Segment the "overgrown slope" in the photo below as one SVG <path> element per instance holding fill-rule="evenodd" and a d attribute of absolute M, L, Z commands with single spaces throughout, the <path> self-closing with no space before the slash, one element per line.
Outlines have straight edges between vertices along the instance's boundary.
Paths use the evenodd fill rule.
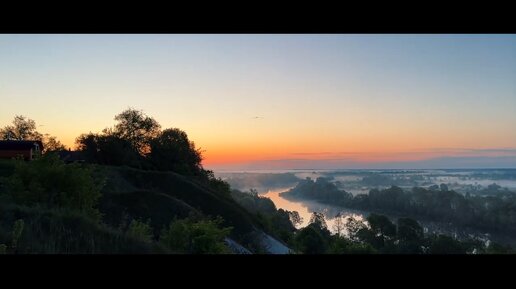
<path fill-rule="evenodd" d="M 197 181 L 191 177 L 186 177 L 172 172 L 148 171 L 125 167 L 99 166 L 99 172 L 107 177 L 106 184 L 103 190 L 99 206 L 100 211 L 104 215 L 103 220 L 112 225 L 117 226 L 119 221 L 128 218 L 145 220 L 150 219 L 152 226 L 156 231 L 165 226 L 175 217 L 184 218 L 191 214 L 200 213 L 214 217 L 221 216 L 225 221 L 224 225 L 233 227 L 232 237 L 240 240 L 246 235 L 261 227 L 255 217 L 238 204 L 229 196 L 222 195 Z"/>

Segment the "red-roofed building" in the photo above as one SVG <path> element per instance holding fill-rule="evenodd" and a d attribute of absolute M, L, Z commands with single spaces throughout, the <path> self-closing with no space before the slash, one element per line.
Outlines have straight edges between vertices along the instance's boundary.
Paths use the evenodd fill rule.
<path fill-rule="evenodd" d="M 40 155 L 43 149 L 43 145 L 41 141 L 35 140 L 0 140 L 0 159 L 5 159 L 22 158 L 26 160 L 32 160 L 35 156 Z"/>

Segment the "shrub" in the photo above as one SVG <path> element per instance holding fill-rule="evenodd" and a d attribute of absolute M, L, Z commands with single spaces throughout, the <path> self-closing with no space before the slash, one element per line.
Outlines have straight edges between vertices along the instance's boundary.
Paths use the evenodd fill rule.
<path fill-rule="evenodd" d="M 153 236 L 153 230 L 150 224 L 150 219 L 148 219 L 146 223 L 136 220 L 132 220 L 126 233 L 129 236 L 145 242 L 152 242 Z"/>
<path fill-rule="evenodd" d="M 224 241 L 231 231 L 230 227 L 224 228 L 220 227 L 223 221 L 220 217 L 213 220 L 195 220 L 192 218 L 188 218 L 181 220 L 174 219 L 167 228 L 162 231 L 160 241 L 163 244 L 172 250 L 180 253 L 197 254 L 207 254 L 228 253 L 230 252 Z"/>
<path fill-rule="evenodd" d="M 103 185 L 103 180 L 94 177 L 91 168 L 82 166 L 78 164 L 73 164 L 67 165 L 55 155 L 51 154 L 31 162 L 18 162 L 13 173 L 6 181 L 7 194 L 16 203 L 30 206 L 39 205 L 45 206 L 49 208 L 66 208 L 79 211 L 97 220 L 100 220 L 100 213 L 95 207 L 101 194 L 100 191 Z"/>

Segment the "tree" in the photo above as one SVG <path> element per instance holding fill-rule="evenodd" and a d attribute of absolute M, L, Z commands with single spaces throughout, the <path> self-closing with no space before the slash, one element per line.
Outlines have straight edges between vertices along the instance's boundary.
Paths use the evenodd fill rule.
<path fill-rule="evenodd" d="M 363 221 L 359 220 L 352 216 L 349 216 L 345 224 L 345 227 L 349 235 L 349 238 L 353 241 L 360 241 L 360 232 L 367 229 L 367 227 Z"/>
<path fill-rule="evenodd" d="M 323 236 L 320 231 L 315 228 L 311 226 L 308 226 L 298 231 L 294 238 L 294 243 L 297 249 L 301 252 L 305 254 L 321 254 L 326 252 L 328 246 L 327 241 Z"/>
<path fill-rule="evenodd" d="M 333 230 L 336 232 L 337 236 L 341 236 L 345 229 L 345 224 L 344 220 L 345 216 L 342 216 L 340 213 L 335 216 L 334 226 L 333 224 Z"/>
<path fill-rule="evenodd" d="M 202 169 L 201 163 L 202 159 L 201 151 L 195 147 L 194 142 L 190 141 L 186 133 L 178 128 L 164 129 L 159 135 L 150 141 L 150 158 L 153 165 L 160 170 L 170 170 L 181 174 L 192 175 L 199 175 Z"/>
<path fill-rule="evenodd" d="M 13 124 L 5 126 L 4 128 L 0 130 L 0 135 L 2 139 L 28 140 L 43 140 L 43 135 L 36 130 L 36 122 L 31 119 L 21 115 L 14 116 Z"/>
<path fill-rule="evenodd" d="M 65 150 L 66 149 L 64 145 L 54 136 L 51 136 L 47 134 L 45 134 L 45 135 L 42 142 L 43 142 L 43 153 L 53 152 Z"/>
<path fill-rule="evenodd" d="M 317 212 L 313 212 L 310 219 L 309 224 L 316 227 L 322 229 L 320 230 L 326 229 L 327 231 L 327 226 L 324 215 L 321 213 Z"/>
<path fill-rule="evenodd" d="M 396 226 L 391 222 L 389 218 L 383 215 L 373 214 L 368 215 L 367 220 L 368 222 L 372 231 L 373 231 L 375 235 L 383 238 L 384 239 L 391 239 L 395 238 L 396 234 Z"/>
<path fill-rule="evenodd" d="M 0 129 L 0 137 L 3 139 L 28 140 L 43 140 L 43 135 L 37 131 L 36 126 L 36 122 L 33 120 L 21 115 L 16 115 L 11 125 L 6 126 L 2 129 Z"/>
<path fill-rule="evenodd" d="M 54 136 L 50 136 L 49 134 L 44 134 L 44 135 L 37 131 L 37 126 L 35 121 L 31 119 L 20 115 L 16 115 L 11 125 L 6 126 L 2 129 L 0 129 L 0 138 L 5 140 L 9 139 L 20 140 L 38 140 L 42 142 L 43 146 L 43 153 L 55 151 L 64 150 L 65 148 L 63 144 Z"/>
<path fill-rule="evenodd" d="M 408 218 L 398 218 L 397 236 L 400 241 L 419 241 L 424 238 L 424 234 L 423 229 L 416 220 Z"/>
<path fill-rule="evenodd" d="M 424 235 L 423 229 L 418 222 L 412 219 L 408 218 L 399 218 L 397 228 L 397 237 L 399 241 L 399 249 L 401 253 L 421 253 L 422 251 L 421 244 L 422 246 Z"/>
<path fill-rule="evenodd" d="M 131 144 L 130 142 L 113 135 L 95 134 L 91 133 L 81 135 L 76 139 L 77 149 L 82 152 L 86 160 L 93 163 L 120 166 L 125 165 L 138 168 L 142 166 L 142 157 Z"/>
<path fill-rule="evenodd" d="M 77 137 L 75 141 L 76 145 L 76 150 L 81 151 L 87 161 L 94 163 L 99 163 L 99 155 L 100 149 L 98 146 L 98 140 L 99 136 L 90 132 L 90 133 L 86 134 L 82 134 L 78 137 Z"/>
<path fill-rule="evenodd" d="M 289 218 L 293 226 L 296 227 L 302 224 L 303 223 L 303 219 L 299 214 L 297 211 L 287 211 L 289 215 Z"/>
<path fill-rule="evenodd" d="M 428 253 L 433 254 L 466 254 L 467 250 L 466 246 L 459 241 L 452 238 L 451 236 L 441 235 L 435 236 L 430 237 L 430 244 Z"/>
<path fill-rule="evenodd" d="M 368 243 L 376 249 L 381 250 L 385 252 L 390 252 L 394 249 L 393 246 L 393 241 L 396 235 L 396 227 L 386 216 L 375 214 L 370 214 L 366 219 L 369 225 L 369 228 L 364 228 L 358 231 L 357 235 L 361 241 Z"/>
<path fill-rule="evenodd" d="M 113 130 L 106 130 L 104 134 L 112 134 L 120 138 L 128 141 L 140 154 L 144 155 L 150 151 L 150 141 L 159 134 L 161 127 L 157 121 L 151 117 L 148 116 L 141 111 L 130 108 L 115 116 L 115 119 L 118 123 L 114 126 Z"/>

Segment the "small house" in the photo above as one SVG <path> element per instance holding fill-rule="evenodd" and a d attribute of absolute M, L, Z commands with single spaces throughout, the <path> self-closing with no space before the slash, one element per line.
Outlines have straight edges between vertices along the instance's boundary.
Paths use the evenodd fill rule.
<path fill-rule="evenodd" d="M 41 151 L 43 150 L 43 145 L 41 141 L 37 140 L 0 140 L 0 159 L 5 159 L 22 158 L 25 160 L 32 160 L 36 156 L 41 155 Z"/>

